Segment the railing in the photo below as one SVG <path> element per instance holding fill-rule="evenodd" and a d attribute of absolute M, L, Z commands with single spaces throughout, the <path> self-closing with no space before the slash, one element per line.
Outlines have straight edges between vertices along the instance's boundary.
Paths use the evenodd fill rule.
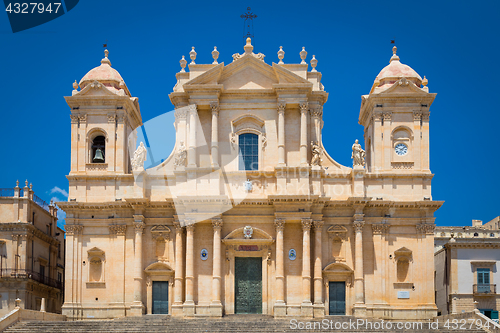
<path fill-rule="evenodd" d="M 40 273 L 34 271 L 21 269 L 12 269 L 6 268 L 8 269 L 0 269 L 0 278 L 13 278 L 26 279 L 30 279 L 49 286 L 63 290 L 62 289 L 63 285 L 61 281 L 44 276 L 40 275 Z"/>
<path fill-rule="evenodd" d="M 14 189 L 12 188 L 0 188 L 0 197 L 13 197 L 14 195 Z"/>
<path fill-rule="evenodd" d="M 49 205 L 43 200 L 34 194 L 33 195 L 33 201 L 39 205 L 42 208 L 48 212 L 50 212 L 49 207 Z"/>
<path fill-rule="evenodd" d="M 473 294 L 478 295 L 495 295 L 496 293 L 496 284 L 474 284 L 473 287 Z"/>
<path fill-rule="evenodd" d="M 37 196 L 33 193 L 33 202 L 34 202 L 40 206 L 40 207 L 50 213 L 49 204 Z M 0 188 L 0 197 L 14 197 L 15 189 L 13 188 Z M 19 196 L 20 198 L 24 197 L 24 191 L 23 189 L 19 189 Z"/>

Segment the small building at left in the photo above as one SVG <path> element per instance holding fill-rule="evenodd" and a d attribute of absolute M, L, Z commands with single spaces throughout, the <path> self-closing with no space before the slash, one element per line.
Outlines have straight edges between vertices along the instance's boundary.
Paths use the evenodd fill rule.
<path fill-rule="evenodd" d="M 19 187 L 19 181 L 14 188 L 0 188 L 0 317 L 14 309 L 16 299 L 21 299 L 21 308 L 35 310 L 42 310 L 42 299 L 44 299 L 46 312 L 60 313 L 63 300 L 64 255 L 64 231 L 57 226 L 57 208 L 52 202 L 48 204 L 35 194 L 31 184 L 26 180 L 24 188 Z"/>

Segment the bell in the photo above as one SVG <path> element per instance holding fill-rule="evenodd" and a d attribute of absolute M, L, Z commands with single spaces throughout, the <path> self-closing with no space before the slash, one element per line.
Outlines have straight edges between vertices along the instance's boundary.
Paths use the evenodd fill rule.
<path fill-rule="evenodd" d="M 95 155 L 93 159 L 93 163 L 104 163 L 104 157 L 102 152 L 101 149 L 97 148 L 95 152 Z"/>

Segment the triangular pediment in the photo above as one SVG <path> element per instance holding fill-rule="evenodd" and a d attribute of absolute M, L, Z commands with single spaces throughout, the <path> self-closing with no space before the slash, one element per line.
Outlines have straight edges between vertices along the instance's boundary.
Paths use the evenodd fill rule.
<path fill-rule="evenodd" d="M 312 83 L 302 77 L 283 67 L 275 63 L 272 64 L 273 69 L 275 72 L 277 77 L 280 84 L 295 84 L 300 83 L 310 85 L 312 88 Z"/>
<path fill-rule="evenodd" d="M 224 67 L 219 83 L 223 85 L 225 90 L 254 89 L 272 89 L 272 85 L 279 83 L 277 76 L 271 66 L 251 55 L 246 55 Z"/>
<path fill-rule="evenodd" d="M 224 68 L 224 63 L 221 63 L 219 64 L 200 75 L 193 79 L 185 83 L 184 86 L 195 85 L 211 85 L 219 83 L 220 77 Z"/>

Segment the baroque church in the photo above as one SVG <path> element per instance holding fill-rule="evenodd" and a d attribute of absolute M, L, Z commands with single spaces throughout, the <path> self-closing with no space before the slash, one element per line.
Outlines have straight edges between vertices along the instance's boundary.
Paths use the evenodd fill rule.
<path fill-rule="evenodd" d="M 68 202 L 57 203 L 66 213 L 67 246 L 63 314 L 72 320 L 162 314 L 187 317 L 255 313 L 277 317 L 296 316 L 320 318 L 331 314 L 392 319 L 427 319 L 438 315 L 434 297 L 434 213 L 444 202 L 432 200 L 429 161 L 429 109 L 436 95 L 429 92 L 426 79 L 401 62 L 394 47 L 389 64 L 380 71 L 367 95 L 363 94 L 358 123 L 364 127 L 364 148 L 356 141 L 352 148 L 353 167 L 336 163 L 323 146 L 323 114 L 328 95 L 323 86 L 315 57 L 306 64 L 307 53 L 303 48 L 298 65 L 284 63 L 284 51 L 280 48 L 277 63 L 267 64 L 262 53 L 254 53 L 251 40 L 247 39 L 243 54 L 235 53 L 230 64 L 218 63 L 219 52 L 214 48 L 212 64 L 197 64 L 194 47 L 190 54 L 191 63 L 182 58 L 176 84 L 169 96 L 175 108 L 175 144 L 162 162 L 145 169 L 144 164 L 150 156 L 150 146 L 141 137 L 142 118 L 137 97 L 133 96 L 118 71 L 111 66 L 107 51 L 99 66 L 89 71 L 74 88 L 71 96 L 65 98 L 71 110 L 71 163 Z"/>

